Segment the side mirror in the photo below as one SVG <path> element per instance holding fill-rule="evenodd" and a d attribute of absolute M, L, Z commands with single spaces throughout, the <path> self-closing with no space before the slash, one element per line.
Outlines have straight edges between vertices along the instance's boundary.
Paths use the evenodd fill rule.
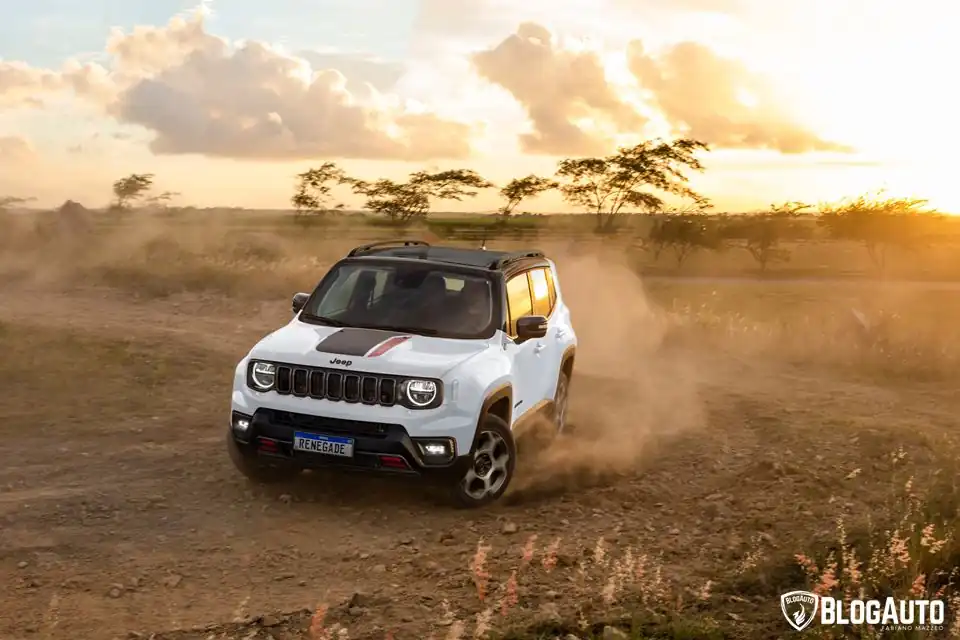
<path fill-rule="evenodd" d="M 541 338 L 547 335 L 548 323 L 546 316 L 525 316 L 517 319 L 517 342 L 522 342 L 534 338 Z"/>
<path fill-rule="evenodd" d="M 302 309 L 311 295 L 307 293 L 299 292 L 294 295 L 292 299 L 292 311 L 295 315 L 299 313 Z"/>

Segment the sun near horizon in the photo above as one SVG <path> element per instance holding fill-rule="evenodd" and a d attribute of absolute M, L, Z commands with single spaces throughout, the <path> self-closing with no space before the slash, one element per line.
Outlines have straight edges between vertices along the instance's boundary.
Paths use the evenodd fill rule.
<path fill-rule="evenodd" d="M 960 129 L 954 110 L 948 62 L 960 58 L 960 44 L 951 31 L 960 8 L 926 0 L 914 2 L 833 0 L 766 2 L 759 0 L 613 0 L 512 3 L 505 0 L 396 0 L 392 2 L 319 0 L 307 8 L 293 0 L 274 0 L 267 16 L 253 0 L 195 3 L 182 0 L 118 3 L 92 0 L 67 6 L 53 0 L 39 0 L 10 11 L 0 33 L 0 196 L 33 197 L 43 207 L 73 199 L 95 208 L 109 201 L 112 181 L 131 172 L 155 173 L 157 189 L 180 192 L 179 205 L 287 208 L 295 174 L 330 159 L 360 178 L 401 177 L 420 168 L 472 168 L 497 184 L 531 173 L 552 175 L 560 158 L 610 154 L 619 145 L 656 137 L 689 136 L 710 144 L 705 173 L 692 176 L 692 186 L 722 210 L 751 211 L 789 200 L 817 203 L 884 189 L 891 194 L 921 198 L 943 213 L 960 213 L 960 195 L 951 178 Z M 494 189 L 476 198 L 442 209 L 488 211 L 500 205 Z M 524 204 L 531 211 L 571 211 L 554 193 Z M 350 208 L 362 204 L 346 192 L 339 195 Z"/>

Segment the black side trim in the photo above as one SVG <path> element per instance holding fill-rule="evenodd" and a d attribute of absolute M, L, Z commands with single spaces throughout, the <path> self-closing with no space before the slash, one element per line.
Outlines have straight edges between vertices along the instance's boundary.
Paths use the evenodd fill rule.
<path fill-rule="evenodd" d="M 473 442 L 472 442 L 469 454 L 472 454 L 476 447 L 482 424 L 490 410 L 492 406 L 500 400 L 507 399 L 507 404 L 510 409 L 510 413 L 505 420 L 509 426 L 512 420 L 513 404 L 512 388 L 509 384 L 506 384 L 494 390 L 484 401 L 478 419 Z"/>
<path fill-rule="evenodd" d="M 388 339 L 406 334 L 396 332 L 372 329 L 358 328 L 343 328 L 324 339 L 315 347 L 318 352 L 352 356 L 363 356 L 375 346 Z"/>
<path fill-rule="evenodd" d="M 495 403 L 506 398 L 510 413 L 505 420 L 509 425 L 511 421 L 514 406 L 512 399 L 512 388 L 508 383 L 496 389 L 484 400 L 478 420 L 476 433 L 479 435 L 480 427 L 486 415 Z M 471 446 L 471 453 L 473 449 Z"/>

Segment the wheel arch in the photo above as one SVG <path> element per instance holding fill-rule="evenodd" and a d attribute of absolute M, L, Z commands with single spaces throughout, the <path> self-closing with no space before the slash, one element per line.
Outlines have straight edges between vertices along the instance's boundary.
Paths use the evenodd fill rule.
<path fill-rule="evenodd" d="M 561 359 L 560 371 L 567 374 L 568 378 L 572 378 L 576 353 L 576 346 L 570 345 L 564 352 Z"/>
<path fill-rule="evenodd" d="M 494 389 L 487 394 L 482 406 L 478 420 L 477 429 L 479 430 L 481 424 L 486 415 L 491 414 L 495 415 L 504 420 L 508 426 L 511 424 L 513 409 L 512 398 L 512 385 L 507 383 L 499 386 Z"/>

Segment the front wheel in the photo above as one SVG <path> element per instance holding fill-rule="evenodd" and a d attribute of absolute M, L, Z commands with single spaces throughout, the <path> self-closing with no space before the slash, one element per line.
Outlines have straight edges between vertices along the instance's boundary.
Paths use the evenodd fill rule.
<path fill-rule="evenodd" d="M 250 455 L 243 452 L 231 433 L 227 432 L 227 446 L 229 455 L 236 468 L 251 481 L 260 484 L 274 484 L 289 481 L 297 477 L 300 473 L 300 469 L 291 465 L 271 465 L 261 460 L 255 455 Z"/>
<path fill-rule="evenodd" d="M 516 447 L 508 425 L 504 420 L 494 414 L 487 414 L 482 420 L 470 460 L 470 465 L 464 476 L 452 491 L 454 502 L 459 506 L 467 508 L 476 508 L 492 503 L 504 494 L 514 474 L 516 455 Z"/>

